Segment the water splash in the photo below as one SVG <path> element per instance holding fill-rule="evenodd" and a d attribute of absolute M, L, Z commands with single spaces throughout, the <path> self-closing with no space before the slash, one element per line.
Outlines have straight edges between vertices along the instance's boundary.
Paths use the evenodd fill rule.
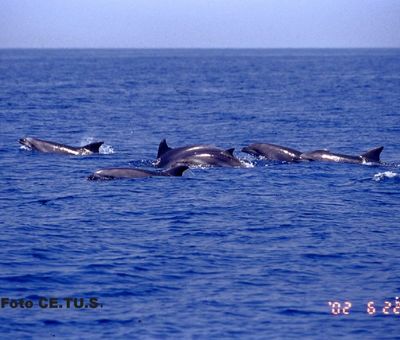
<path fill-rule="evenodd" d="M 28 147 L 24 145 L 20 145 L 19 149 L 22 150 L 27 151 L 31 151 L 31 148 Z"/>
<path fill-rule="evenodd" d="M 374 175 L 372 179 L 377 182 L 387 179 L 395 178 L 400 176 L 398 173 L 390 171 L 386 171 L 384 172 L 378 173 Z"/>
<path fill-rule="evenodd" d="M 99 141 L 99 139 L 95 139 L 94 137 L 83 137 L 81 140 L 79 145 L 82 146 L 84 146 L 91 143 Z"/>
<path fill-rule="evenodd" d="M 103 144 L 99 149 L 99 153 L 102 154 L 111 154 L 115 153 L 114 149 L 111 145 Z"/>
<path fill-rule="evenodd" d="M 252 161 L 245 159 L 240 159 L 240 163 L 245 167 L 247 168 L 251 168 L 255 167 L 255 166 Z"/>

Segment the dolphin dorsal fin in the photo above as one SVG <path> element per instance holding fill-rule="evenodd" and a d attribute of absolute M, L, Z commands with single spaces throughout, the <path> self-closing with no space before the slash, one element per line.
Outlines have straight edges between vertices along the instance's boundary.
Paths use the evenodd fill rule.
<path fill-rule="evenodd" d="M 235 148 L 232 148 L 225 150 L 226 153 L 232 156 L 234 156 L 233 151 L 234 153 Z"/>
<path fill-rule="evenodd" d="M 164 170 L 164 174 L 168 175 L 169 176 L 182 176 L 183 172 L 187 170 L 190 167 L 182 165 L 181 166 L 177 166 L 165 171 Z"/>
<path fill-rule="evenodd" d="M 379 163 L 380 161 L 380 155 L 384 147 L 382 146 L 370 150 L 360 156 L 367 162 L 374 162 Z"/>
<path fill-rule="evenodd" d="M 167 144 L 166 139 L 164 139 L 160 142 L 158 150 L 157 158 L 159 158 L 164 154 L 170 150 L 173 150 Z"/>
<path fill-rule="evenodd" d="M 84 146 L 81 148 L 91 151 L 93 153 L 99 153 L 99 149 L 102 144 L 104 144 L 104 142 L 93 142 L 95 143 L 91 143 Z"/>

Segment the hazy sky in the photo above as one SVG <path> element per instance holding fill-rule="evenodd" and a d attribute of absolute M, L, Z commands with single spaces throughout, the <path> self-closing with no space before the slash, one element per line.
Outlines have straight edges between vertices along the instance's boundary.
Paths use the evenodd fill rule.
<path fill-rule="evenodd" d="M 0 0 L 0 47 L 199 47 L 392 47 L 400 47 L 400 0 Z"/>

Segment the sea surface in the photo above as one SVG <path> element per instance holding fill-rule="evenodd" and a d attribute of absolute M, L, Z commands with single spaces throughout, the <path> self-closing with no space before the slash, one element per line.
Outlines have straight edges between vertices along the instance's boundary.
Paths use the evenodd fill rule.
<path fill-rule="evenodd" d="M 400 279 L 400 49 L 261 50 L 120 50 L 4 49 L 0 51 L 0 199 L 0 337 L 6 339 L 32 338 L 229 339 L 394 339 L 400 336 Z M 159 142 L 165 137 L 171 147 L 208 143 L 224 148 L 235 148 L 235 155 L 248 165 L 242 168 L 198 168 L 187 171 L 183 177 L 156 177 L 139 180 L 92 182 L 85 178 L 100 167 L 137 167 L 152 170 Z M 355 155 L 382 144 L 381 165 L 308 162 L 294 164 L 272 163 L 240 152 L 241 148 L 253 142 L 275 143 L 305 151 L 323 149 Z M 77 146 L 100 140 L 105 142 L 100 154 L 80 157 L 37 153 L 18 145 L 18 138 L 30 136 Z M 10 304 L 11 298 L 33 303 L 30 309 Z"/>

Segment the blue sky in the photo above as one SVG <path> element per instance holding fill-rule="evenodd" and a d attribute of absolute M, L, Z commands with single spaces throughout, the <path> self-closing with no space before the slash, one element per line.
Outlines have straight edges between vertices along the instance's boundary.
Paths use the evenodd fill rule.
<path fill-rule="evenodd" d="M 4 0 L 0 0 L 0 48 L 17 47 L 66 47 L 99 48 L 104 47 L 119 48 L 202 47 L 240 48 L 363 47 L 400 47 L 400 0 L 212 0 Z"/>

